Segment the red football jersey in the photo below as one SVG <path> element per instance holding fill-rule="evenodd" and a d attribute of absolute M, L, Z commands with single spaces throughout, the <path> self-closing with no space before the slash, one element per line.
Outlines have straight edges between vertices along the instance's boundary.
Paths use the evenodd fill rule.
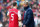
<path fill-rule="evenodd" d="M 18 27 L 18 10 L 13 8 L 14 9 L 10 9 L 9 12 L 9 27 Z"/>

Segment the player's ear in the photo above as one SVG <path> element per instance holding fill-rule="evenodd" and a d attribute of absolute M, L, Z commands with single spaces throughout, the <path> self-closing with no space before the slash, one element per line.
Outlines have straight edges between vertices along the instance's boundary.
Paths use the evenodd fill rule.
<path fill-rule="evenodd" d="M 17 4 L 16 5 L 17 7 Z"/>

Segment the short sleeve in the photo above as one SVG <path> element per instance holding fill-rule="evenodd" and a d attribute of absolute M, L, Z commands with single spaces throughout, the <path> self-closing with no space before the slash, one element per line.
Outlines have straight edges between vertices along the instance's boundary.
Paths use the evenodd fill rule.
<path fill-rule="evenodd" d="M 19 10 L 18 13 L 18 17 L 22 15 L 21 14 Z"/>
<path fill-rule="evenodd" d="M 8 16 L 9 14 L 9 10 L 7 14 Z"/>

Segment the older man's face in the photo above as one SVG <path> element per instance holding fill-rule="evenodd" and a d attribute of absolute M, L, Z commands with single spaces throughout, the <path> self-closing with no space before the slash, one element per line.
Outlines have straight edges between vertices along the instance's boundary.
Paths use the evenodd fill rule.
<path fill-rule="evenodd" d="M 26 4 L 25 4 L 22 6 L 26 7 Z"/>
<path fill-rule="evenodd" d="M 26 7 L 29 6 L 25 4 L 22 6 Z"/>

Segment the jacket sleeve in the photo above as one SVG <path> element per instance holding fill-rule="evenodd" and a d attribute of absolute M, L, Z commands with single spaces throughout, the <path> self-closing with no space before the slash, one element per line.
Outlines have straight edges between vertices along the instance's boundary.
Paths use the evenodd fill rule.
<path fill-rule="evenodd" d="M 25 24 L 26 17 L 25 19 L 26 16 L 25 15 L 25 13 L 24 13 L 23 24 L 24 26 Z"/>
<path fill-rule="evenodd" d="M 24 18 L 25 18 L 24 21 L 25 21 L 24 25 L 26 25 L 27 26 L 28 24 L 30 24 L 32 18 L 33 13 L 32 10 L 29 10 L 28 12 L 26 12 L 26 14 Z M 26 19 L 27 19 L 27 20 Z M 25 20 L 26 20 L 26 21 Z"/>

